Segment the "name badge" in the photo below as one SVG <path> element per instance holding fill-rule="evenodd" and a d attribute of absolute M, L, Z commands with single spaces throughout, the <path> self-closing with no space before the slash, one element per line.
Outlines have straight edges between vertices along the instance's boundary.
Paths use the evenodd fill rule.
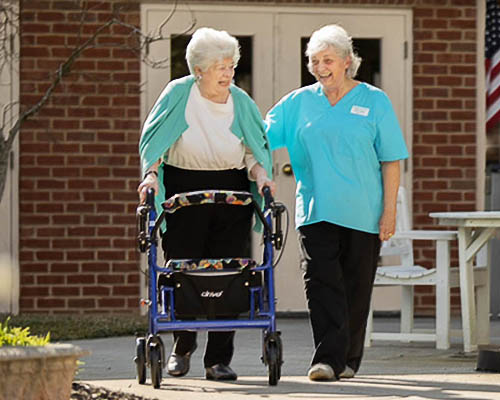
<path fill-rule="evenodd" d="M 355 105 L 351 107 L 351 113 L 354 114 L 364 116 L 368 116 L 370 109 L 368 108 Z"/>

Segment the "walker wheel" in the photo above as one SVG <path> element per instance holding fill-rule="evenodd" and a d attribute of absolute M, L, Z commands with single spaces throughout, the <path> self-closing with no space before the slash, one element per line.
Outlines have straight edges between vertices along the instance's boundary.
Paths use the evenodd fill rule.
<path fill-rule="evenodd" d="M 157 343 L 150 343 L 150 352 L 149 356 L 151 373 L 151 378 L 153 386 L 155 389 L 159 388 L 161 383 L 162 377 L 162 362 L 160 345 Z"/>
<path fill-rule="evenodd" d="M 268 368 L 268 375 L 269 379 L 268 381 L 270 386 L 276 386 L 281 376 L 282 354 L 282 348 L 281 339 L 278 331 L 268 335 L 265 340 L 265 362 Z"/>
<path fill-rule="evenodd" d="M 146 342 L 144 337 L 139 337 L 141 338 L 136 338 L 136 356 L 134 357 L 134 361 L 136 365 L 136 370 L 137 380 L 139 384 L 144 384 L 146 380 L 146 347 L 145 342 Z"/>

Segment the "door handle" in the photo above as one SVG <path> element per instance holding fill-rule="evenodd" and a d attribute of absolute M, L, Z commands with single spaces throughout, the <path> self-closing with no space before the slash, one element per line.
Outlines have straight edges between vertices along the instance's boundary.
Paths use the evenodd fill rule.
<path fill-rule="evenodd" d="M 282 166 L 282 170 L 283 174 L 289 176 L 293 175 L 293 170 L 291 164 L 287 163 Z"/>

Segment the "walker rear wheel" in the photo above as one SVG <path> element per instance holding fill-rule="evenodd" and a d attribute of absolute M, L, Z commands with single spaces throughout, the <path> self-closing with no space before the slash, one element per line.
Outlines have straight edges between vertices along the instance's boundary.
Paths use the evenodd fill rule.
<path fill-rule="evenodd" d="M 146 380 L 146 342 L 144 337 L 136 338 L 136 356 L 134 357 L 134 361 L 136 365 L 136 370 L 137 380 L 139 384 L 144 384 Z"/>

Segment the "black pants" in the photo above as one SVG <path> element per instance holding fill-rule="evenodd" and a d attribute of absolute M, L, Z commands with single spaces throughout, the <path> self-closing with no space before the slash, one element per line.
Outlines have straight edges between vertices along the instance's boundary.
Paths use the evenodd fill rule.
<path fill-rule="evenodd" d="M 182 208 L 166 217 L 167 229 L 162 239 L 162 243 L 166 260 L 174 258 L 221 258 L 250 257 L 249 241 L 253 209 L 249 206 L 217 205 L 201 205 Z M 199 190 L 207 190 L 212 189 L 249 191 L 249 183 L 246 170 L 202 171 L 188 170 L 167 166 L 165 170 L 165 177 L 164 182 L 167 198 L 177 193 Z M 219 363 L 229 365 L 234 351 L 234 331 L 208 332 L 208 338 L 204 358 L 204 367 L 209 367 Z M 196 332 L 186 331 L 174 331 L 174 345 L 173 352 L 182 356 L 196 347 Z"/>
<path fill-rule="evenodd" d="M 301 264 L 304 271 L 304 281 L 315 350 L 311 364 L 324 363 L 331 365 L 337 377 L 347 365 L 357 372 L 362 359 L 366 326 L 375 274 L 380 248 L 380 241 L 377 235 L 339 226 L 331 223 L 321 222 L 300 227 L 298 232 L 301 255 Z"/>

